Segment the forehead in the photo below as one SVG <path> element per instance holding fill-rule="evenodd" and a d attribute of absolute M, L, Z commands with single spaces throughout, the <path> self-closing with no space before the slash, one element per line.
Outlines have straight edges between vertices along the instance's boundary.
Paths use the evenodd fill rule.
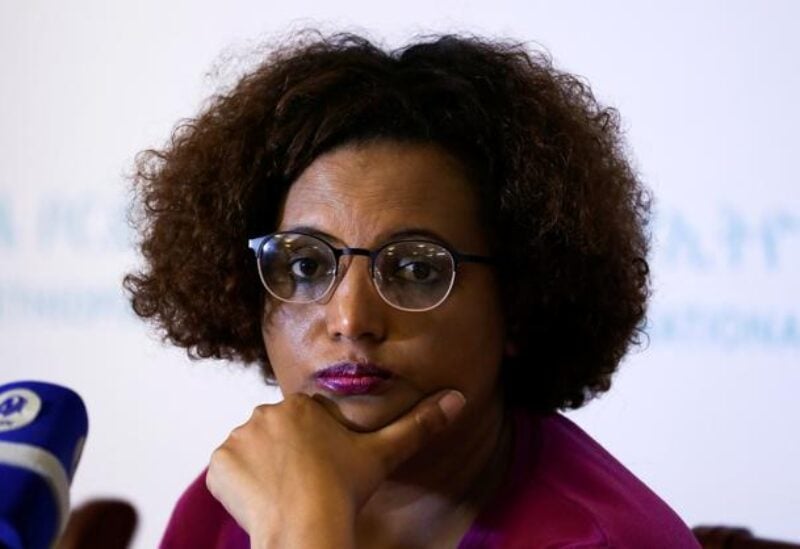
<path fill-rule="evenodd" d="M 315 228 L 350 246 L 372 246 L 391 233 L 410 230 L 422 230 L 436 233 L 453 245 L 473 248 L 484 244 L 485 235 L 479 220 L 477 193 L 459 161 L 436 145 L 379 141 L 370 143 L 344 146 L 317 158 L 290 187 L 278 221 L 280 230 L 288 230 L 299 226 Z"/>

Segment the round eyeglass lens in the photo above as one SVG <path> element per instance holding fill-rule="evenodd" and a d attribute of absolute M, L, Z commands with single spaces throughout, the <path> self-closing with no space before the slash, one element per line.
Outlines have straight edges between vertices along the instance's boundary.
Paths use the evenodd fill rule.
<path fill-rule="evenodd" d="M 272 295 L 281 300 L 293 302 L 311 302 L 322 298 L 334 282 L 336 269 L 336 259 L 331 247 L 318 238 L 306 235 L 286 233 L 272 236 L 263 244 L 259 256 L 259 272 L 266 288 Z"/>
<path fill-rule="evenodd" d="M 448 296 L 454 280 L 455 268 L 454 259 L 447 249 L 437 244 L 428 242 L 397 242 L 384 247 L 375 258 L 374 270 L 373 274 L 377 289 L 385 300 L 400 309 L 417 311 L 430 309 L 438 305 Z"/>

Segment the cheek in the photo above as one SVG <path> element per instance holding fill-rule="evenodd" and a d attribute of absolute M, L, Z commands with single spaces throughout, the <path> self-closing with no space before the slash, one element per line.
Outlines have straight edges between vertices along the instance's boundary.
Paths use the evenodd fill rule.
<path fill-rule="evenodd" d="M 463 343 L 457 345 L 462 351 L 463 360 L 469 364 L 471 368 L 466 368 L 466 374 L 477 382 L 486 384 L 493 389 L 499 377 L 500 366 L 503 360 L 505 343 L 505 322 L 499 297 L 493 284 L 487 284 L 487 288 L 479 301 L 464 318 L 462 338 Z"/>
<path fill-rule="evenodd" d="M 262 336 L 268 357 L 277 381 L 283 392 L 293 392 L 298 389 L 298 384 L 302 382 L 303 374 L 296 365 L 308 363 L 311 359 L 311 353 L 312 345 L 308 344 L 313 323 L 309 315 L 287 314 L 283 307 L 277 306 L 265 317 L 262 329 Z"/>
<path fill-rule="evenodd" d="M 438 322 L 439 329 L 432 329 L 429 333 L 429 354 L 433 360 L 432 373 L 437 376 L 436 385 L 458 386 L 472 393 L 492 390 L 497 380 L 504 350 L 504 328 L 502 316 L 492 302 L 471 303 Z"/>

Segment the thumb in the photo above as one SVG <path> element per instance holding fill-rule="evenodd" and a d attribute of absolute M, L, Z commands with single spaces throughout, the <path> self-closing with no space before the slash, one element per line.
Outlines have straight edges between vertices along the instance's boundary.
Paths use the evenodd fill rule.
<path fill-rule="evenodd" d="M 451 424 L 460 414 L 466 402 L 464 395 L 457 390 L 443 390 L 428 397 L 419 402 L 407 413 L 385 427 L 370 434 L 368 443 L 372 450 L 381 457 L 387 474 L 416 453 L 435 435 Z"/>

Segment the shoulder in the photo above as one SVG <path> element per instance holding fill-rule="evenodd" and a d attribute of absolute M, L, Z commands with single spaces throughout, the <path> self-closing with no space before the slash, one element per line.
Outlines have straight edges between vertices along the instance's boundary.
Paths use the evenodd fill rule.
<path fill-rule="evenodd" d="M 574 547 L 640 547 L 699 548 L 697 542 L 689 529 L 671 508 L 599 444 L 570 420 L 558 414 L 537 418 L 518 411 L 515 415 L 515 444 L 513 461 L 506 485 L 491 506 L 492 511 L 481 515 L 476 528 L 496 539 L 495 547 L 513 547 L 524 539 L 523 546 Z"/>
<path fill-rule="evenodd" d="M 207 489 L 205 481 L 206 471 L 204 470 L 181 495 L 172 513 L 160 545 L 160 549 L 176 549 L 188 547 L 199 549 L 245 549 L 250 547 L 248 536 Z"/>

